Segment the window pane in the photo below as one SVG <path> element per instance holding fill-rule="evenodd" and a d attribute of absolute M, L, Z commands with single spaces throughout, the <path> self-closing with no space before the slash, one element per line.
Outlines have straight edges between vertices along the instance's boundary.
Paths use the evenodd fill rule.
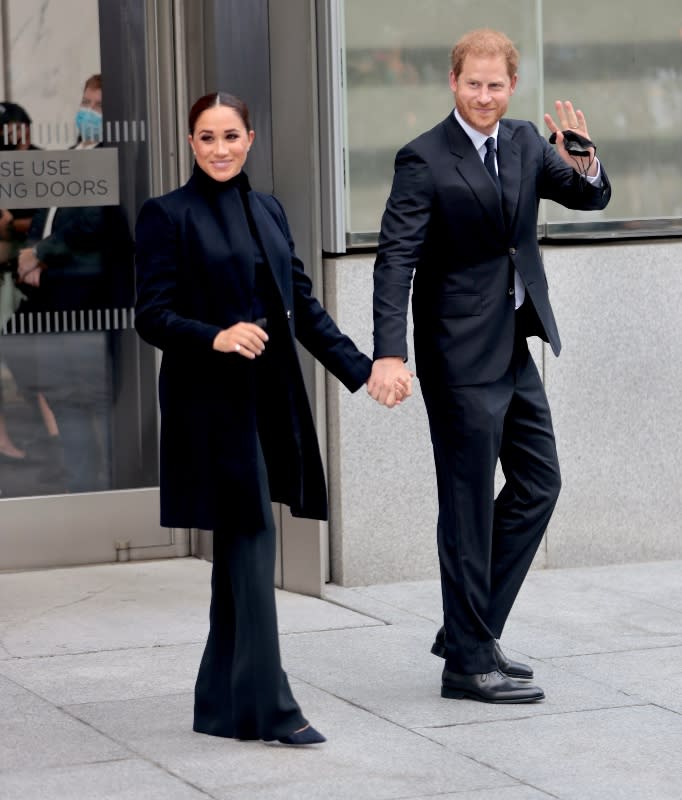
<path fill-rule="evenodd" d="M 599 215 L 599 219 L 682 217 L 682 157 L 680 153 L 680 131 L 682 124 L 682 32 L 679 0 L 651 0 L 644 5 L 636 0 L 624 0 L 617 4 L 572 0 L 570 14 L 561 0 L 543 0 L 545 98 L 548 106 L 557 98 L 573 100 L 585 113 L 590 133 L 607 168 L 614 190 L 610 205 Z M 547 210 L 548 222 L 580 220 L 580 214 L 549 203 Z"/>
<path fill-rule="evenodd" d="M 468 30 L 491 25 L 491 4 L 475 4 L 466 0 L 373 0 L 345 0 L 347 138 L 348 228 L 352 233 L 377 232 L 392 180 L 394 158 L 398 149 L 413 138 L 441 121 L 453 109 L 453 98 L 448 86 L 449 56 L 455 41 Z M 509 108 L 509 116 L 531 119 L 538 119 L 538 18 L 535 0 L 494 3 L 495 26 L 507 33 L 521 51 L 520 81 Z"/>
<path fill-rule="evenodd" d="M 107 53 L 114 31 L 101 38 L 98 0 L 67 0 L 46 4 L 36 0 L 5 0 L 2 17 L 4 49 L 0 99 L 0 490 L 1 498 L 135 488 L 158 484 L 154 352 L 142 346 L 133 328 L 133 255 L 132 224 L 139 205 L 149 193 L 147 125 L 145 119 L 143 58 L 136 61 L 115 47 L 116 64 Z M 126 70 L 137 70 L 132 81 Z"/>

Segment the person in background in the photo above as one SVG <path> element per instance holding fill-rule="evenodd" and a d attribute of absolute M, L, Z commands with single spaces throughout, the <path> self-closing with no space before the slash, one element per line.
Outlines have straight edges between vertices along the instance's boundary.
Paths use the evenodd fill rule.
<path fill-rule="evenodd" d="M 2 300 L 0 304 L 0 329 L 4 328 L 24 299 L 13 280 L 16 273 L 18 252 L 25 242 L 32 219 L 38 209 L 32 208 L 0 209 L 0 292 Z M 40 149 L 31 143 L 31 117 L 21 105 L 3 100 L 0 104 L 0 153 L 20 152 Z M 22 378 L 34 374 L 35 361 L 25 346 L 17 359 L 15 353 L 14 343 L 4 339 L 1 354 L 20 390 L 29 402 L 36 404 L 48 429 L 54 431 L 54 418 L 43 395 L 27 388 Z M 4 410 L 4 382 L 0 378 L 0 463 L 10 464 L 23 462 L 26 458 L 26 452 L 15 445 L 8 431 Z"/>
<path fill-rule="evenodd" d="M 105 322 L 108 310 L 129 306 L 133 292 L 133 246 L 127 222 L 120 206 L 90 206 L 44 208 L 34 216 L 25 247 L 18 254 L 18 283 L 29 296 L 32 311 L 46 319 L 58 312 L 59 318 L 67 321 L 68 330 L 41 335 L 38 356 L 39 381 L 56 419 L 62 448 L 66 491 L 71 492 L 97 491 L 112 488 L 111 467 L 110 415 L 112 398 L 112 338 Z M 78 139 L 74 149 L 92 149 L 102 146 L 102 77 L 97 73 L 86 80 L 80 104 L 75 116 Z"/>
<path fill-rule="evenodd" d="M 530 684 L 533 668 L 507 658 L 498 641 L 557 501 L 561 480 L 550 411 L 540 376 L 527 347 L 527 336 L 539 335 L 559 354 L 560 344 L 537 240 L 537 212 L 542 197 L 575 209 L 599 210 L 610 201 L 610 185 L 589 138 L 585 118 L 569 101 L 556 103 L 559 125 L 548 113 L 544 119 L 557 144 L 554 150 L 530 122 L 505 118 L 517 81 L 519 53 L 505 34 L 484 28 L 464 35 L 452 50 L 449 82 L 456 106 L 446 119 L 402 148 L 396 156 L 394 180 L 382 222 L 374 275 L 374 366 L 368 389 L 377 400 L 388 394 L 407 357 L 406 316 L 412 278 L 415 359 L 429 421 L 437 475 L 439 510 L 437 533 L 445 624 L 438 633 L 431 652 L 445 658 L 440 695 L 496 703 L 533 702 L 544 698 L 543 690 Z M 495 498 L 495 470 L 499 458 L 506 482 Z M 566 149 L 566 136 L 583 138 L 578 156 Z"/>

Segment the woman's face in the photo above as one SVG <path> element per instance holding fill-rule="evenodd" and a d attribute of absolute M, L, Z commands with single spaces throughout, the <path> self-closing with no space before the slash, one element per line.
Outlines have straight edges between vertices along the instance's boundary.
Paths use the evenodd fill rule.
<path fill-rule="evenodd" d="M 200 114 L 195 123 L 194 133 L 189 135 L 189 142 L 193 149 L 198 166 L 214 180 L 223 182 L 229 180 L 240 172 L 246 160 L 249 149 L 255 137 L 254 130 L 247 131 L 243 121 L 237 111 L 230 107 L 221 105 L 211 107 Z"/>

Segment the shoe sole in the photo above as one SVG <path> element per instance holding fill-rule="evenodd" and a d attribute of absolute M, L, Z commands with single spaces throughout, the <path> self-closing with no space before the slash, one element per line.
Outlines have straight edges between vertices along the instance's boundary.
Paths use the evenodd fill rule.
<path fill-rule="evenodd" d="M 493 699 L 485 697 L 474 692 L 446 687 L 441 687 L 441 697 L 448 699 L 468 699 L 495 704 L 526 704 L 540 701 L 545 699 L 545 693 L 536 696 L 524 698 Z"/>
<path fill-rule="evenodd" d="M 529 675 L 525 674 L 522 675 L 514 672 L 506 672 L 501 670 L 498 665 L 498 670 L 507 677 L 519 680 L 531 681 L 534 677 L 534 672 Z M 440 658 L 445 659 L 446 655 L 445 648 L 438 644 L 434 643 L 431 648 L 431 653 Z"/>

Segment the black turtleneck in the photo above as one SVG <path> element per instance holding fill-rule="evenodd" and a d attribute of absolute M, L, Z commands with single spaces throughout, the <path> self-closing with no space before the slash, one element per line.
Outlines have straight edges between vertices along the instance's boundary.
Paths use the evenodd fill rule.
<path fill-rule="evenodd" d="M 225 225 L 230 225 L 229 203 L 224 201 L 238 193 L 247 220 L 252 242 L 252 250 L 255 268 L 255 275 L 252 305 L 252 320 L 268 317 L 269 310 L 273 304 L 275 288 L 274 280 L 268 267 L 250 207 L 248 195 L 252 191 L 248 177 L 243 171 L 226 181 L 216 181 L 195 163 L 193 170 L 192 182 L 196 184 L 202 193 L 215 199 Z"/>

